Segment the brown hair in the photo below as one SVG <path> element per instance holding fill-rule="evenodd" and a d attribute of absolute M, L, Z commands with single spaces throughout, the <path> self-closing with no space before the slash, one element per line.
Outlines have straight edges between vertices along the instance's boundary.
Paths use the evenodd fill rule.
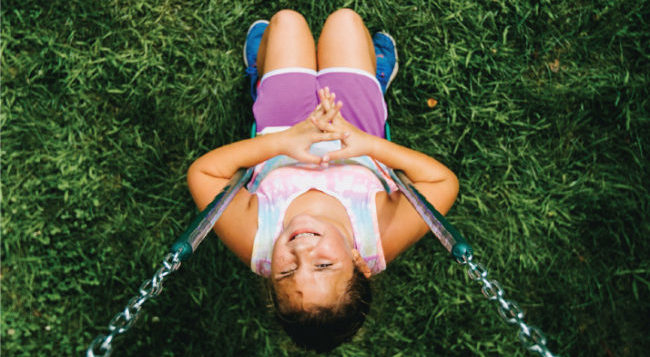
<path fill-rule="evenodd" d="M 330 351 L 352 338 L 363 324 L 369 311 L 372 298 L 370 282 L 359 269 L 355 267 L 354 273 L 348 284 L 346 291 L 346 296 L 340 305 L 332 307 L 319 307 L 306 310 L 293 310 L 281 308 L 277 300 L 277 296 L 274 289 L 271 289 L 271 296 L 277 319 L 285 331 L 298 346 L 321 353 Z"/>

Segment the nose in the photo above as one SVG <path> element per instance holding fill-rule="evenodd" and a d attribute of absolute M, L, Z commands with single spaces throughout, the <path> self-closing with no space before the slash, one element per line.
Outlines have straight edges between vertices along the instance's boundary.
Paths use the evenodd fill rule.
<path fill-rule="evenodd" d="M 309 257 L 314 249 L 319 240 L 311 238 L 301 238 L 298 240 L 293 241 L 291 245 L 291 249 L 297 260 L 299 266 L 305 265 L 309 265 Z"/>
<path fill-rule="evenodd" d="M 314 277 L 312 271 L 311 273 L 310 265 L 307 261 L 307 255 L 310 253 L 305 253 L 301 254 L 297 254 L 298 258 L 298 265 L 294 272 L 295 281 L 298 285 L 302 287 L 310 285 Z"/>
<path fill-rule="evenodd" d="M 292 242 L 294 252 L 298 255 L 303 255 L 301 254 L 307 253 L 312 250 L 315 244 L 315 240 L 303 238 L 298 241 L 296 241 Z"/>

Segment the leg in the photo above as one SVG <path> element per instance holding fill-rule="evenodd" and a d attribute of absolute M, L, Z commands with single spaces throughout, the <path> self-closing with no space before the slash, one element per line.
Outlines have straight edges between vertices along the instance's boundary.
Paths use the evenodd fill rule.
<path fill-rule="evenodd" d="M 262 75 L 273 70 L 288 67 L 299 67 L 316 70 L 316 65 L 315 46 L 313 37 L 306 21 L 302 15 L 297 12 L 290 10 L 281 10 L 274 15 L 271 19 L 268 27 L 264 33 L 259 49 L 257 62 L 258 72 Z"/>
<path fill-rule="evenodd" d="M 261 78 L 257 91 L 257 96 L 253 108 L 258 133 L 267 128 L 289 126 L 293 125 L 307 118 L 318 103 L 316 93 L 316 57 L 314 40 L 306 21 L 303 16 L 293 10 L 281 10 L 273 16 L 261 39 L 257 60 L 257 70 Z"/>
<path fill-rule="evenodd" d="M 331 14 L 327 19 L 325 23 L 318 42 L 318 69 L 320 70 L 331 67 L 344 67 L 360 69 L 369 73 L 374 77 L 376 72 L 376 61 L 374 49 L 371 37 L 361 17 L 355 11 L 348 9 L 340 9 Z"/>
<path fill-rule="evenodd" d="M 360 129 L 375 136 L 384 137 L 387 112 L 380 83 L 376 77 L 376 58 L 372 39 L 360 16 L 350 9 L 340 9 L 330 15 L 325 23 L 318 42 L 318 50 L 317 54 L 319 71 L 318 82 L 320 87 L 328 87 L 343 104 L 341 111 L 342 116 L 348 121 Z"/>

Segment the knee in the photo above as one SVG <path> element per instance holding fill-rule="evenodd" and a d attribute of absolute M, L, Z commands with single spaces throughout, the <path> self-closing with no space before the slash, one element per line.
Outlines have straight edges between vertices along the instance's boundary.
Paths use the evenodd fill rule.
<path fill-rule="evenodd" d="M 306 25 L 307 23 L 303 15 L 293 10 L 283 9 L 274 14 L 270 19 L 270 23 L 275 26 L 289 26 L 298 24 L 299 25 Z"/>
<path fill-rule="evenodd" d="M 335 22 L 339 24 L 359 24 L 359 23 L 363 24 L 363 21 L 360 15 L 351 9 L 345 8 L 341 8 L 329 15 L 326 21 L 329 22 Z"/>

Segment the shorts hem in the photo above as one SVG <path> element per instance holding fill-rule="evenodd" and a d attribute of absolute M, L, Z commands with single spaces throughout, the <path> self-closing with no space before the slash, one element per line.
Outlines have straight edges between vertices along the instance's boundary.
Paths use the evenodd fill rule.
<path fill-rule="evenodd" d="M 348 67 L 330 67 L 321 70 L 317 72 L 317 77 L 323 74 L 334 73 L 352 73 L 361 75 L 373 80 L 380 90 L 381 92 L 381 86 L 377 78 L 368 72 L 364 70 L 356 68 Z"/>
<path fill-rule="evenodd" d="M 281 68 L 274 70 L 268 72 L 263 75 L 260 81 L 260 85 L 266 79 L 272 76 L 289 73 L 301 73 L 310 74 L 315 76 L 318 74 L 315 70 L 307 68 L 301 67 L 284 67 L 286 68 Z"/>

